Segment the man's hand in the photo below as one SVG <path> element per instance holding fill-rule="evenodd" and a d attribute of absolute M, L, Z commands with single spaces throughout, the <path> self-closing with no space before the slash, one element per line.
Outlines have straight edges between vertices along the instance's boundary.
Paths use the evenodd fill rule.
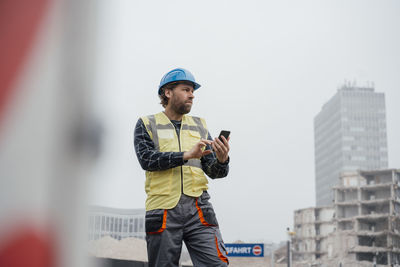
<path fill-rule="evenodd" d="M 213 152 L 210 150 L 204 150 L 202 149 L 206 147 L 206 145 L 211 145 L 213 142 L 209 140 L 203 139 L 201 139 L 198 143 L 194 145 L 192 149 L 190 151 L 184 152 L 183 159 L 186 160 L 196 158 L 200 159 L 201 157 L 209 154 Z"/>
<path fill-rule="evenodd" d="M 228 153 L 230 148 L 228 143 L 230 139 L 230 137 L 229 136 L 227 140 L 224 136 L 221 136 L 222 142 L 219 138 L 215 138 L 213 144 L 212 142 L 212 147 L 216 154 L 216 156 L 219 162 L 221 163 L 225 163 L 228 159 Z"/>

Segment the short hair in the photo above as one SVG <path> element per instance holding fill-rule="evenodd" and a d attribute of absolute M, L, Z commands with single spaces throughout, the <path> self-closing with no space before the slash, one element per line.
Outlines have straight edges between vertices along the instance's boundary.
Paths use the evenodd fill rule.
<path fill-rule="evenodd" d="M 180 84 L 184 84 L 189 85 L 194 87 L 194 85 L 192 82 L 186 81 L 175 81 L 177 82 L 172 82 L 165 85 L 160 88 L 160 93 L 159 97 L 161 101 L 160 104 L 165 108 L 168 104 L 168 97 L 166 97 L 165 92 L 167 90 L 173 90 Z"/>

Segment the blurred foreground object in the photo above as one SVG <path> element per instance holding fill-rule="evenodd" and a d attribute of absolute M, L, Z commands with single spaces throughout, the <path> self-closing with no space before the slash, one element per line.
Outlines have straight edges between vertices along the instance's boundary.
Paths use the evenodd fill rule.
<path fill-rule="evenodd" d="M 38 233 L 33 229 L 18 229 L 19 232 L 13 234 L 11 240 L 2 240 L 3 245 L 0 249 L 0 266 L 22 267 L 26 266 L 39 267 L 49 267 L 55 265 L 54 258 L 54 243 L 49 239 L 51 239 L 47 233 Z"/>
<path fill-rule="evenodd" d="M 0 4 L 0 197 L 0 266 L 14 267 L 87 266 L 85 245 L 87 240 L 86 225 L 86 174 L 99 150 L 99 126 L 91 119 L 90 105 L 93 76 L 91 64 L 94 60 L 95 23 L 95 1 L 59 0 L 2 0 Z"/>

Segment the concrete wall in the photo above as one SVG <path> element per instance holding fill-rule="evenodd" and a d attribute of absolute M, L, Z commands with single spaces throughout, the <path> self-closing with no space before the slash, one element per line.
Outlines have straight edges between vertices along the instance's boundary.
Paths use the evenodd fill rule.
<path fill-rule="evenodd" d="M 146 262 L 137 261 L 125 260 L 114 259 L 106 258 L 92 258 L 91 261 L 93 262 L 93 266 L 110 267 L 148 267 L 148 263 Z"/>
<path fill-rule="evenodd" d="M 354 221 L 345 221 L 341 222 L 338 222 L 338 229 L 341 230 L 354 230 Z"/>
<path fill-rule="evenodd" d="M 338 218 L 348 218 L 353 217 L 357 215 L 358 215 L 358 206 L 356 205 L 347 205 L 345 206 L 338 206 L 338 215 L 337 213 Z"/>
<path fill-rule="evenodd" d="M 310 252 L 315 251 L 315 240 L 313 239 L 304 239 L 298 242 L 298 252 Z"/>
<path fill-rule="evenodd" d="M 390 212 L 390 207 L 389 203 L 383 203 L 385 204 L 367 205 L 362 205 L 361 208 L 361 213 L 362 215 L 377 214 L 389 214 Z"/>
<path fill-rule="evenodd" d="M 358 191 L 356 190 L 339 190 L 337 196 L 338 197 L 337 202 L 346 202 L 353 201 L 358 199 Z"/>
<path fill-rule="evenodd" d="M 331 221 L 333 219 L 334 213 L 335 212 L 333 208 L 322 208 L 320 209 L 319 210 L 319 220 L 322 221 Z"/>
<path fill-rule="evenodd" d="M 392 172 L 388 172 L 386 173 L 382 173 L 371 175 L 365 175 L 366 181 L 367 179 L 367 184 L 378 184 L 391 183 L 393 179 L 392 174 Z"/>
<path fill-rule="evenodd" d="M 311 223 L 315 222 L 315 213 L 313 208 L 309 208 L 311 209 L 306 209 L 298 210 L 295 212 L 295 216 L 294 221 L 295 221 L 295 225 L 298 224 Z"/>
<path fill-rule="evenodd" d="M 394 203 L 394 211 L 396 214 L 400 214 L 400 204 L 396 203 Z"/>
<path fill-rule="evenodd" d="M 356 174 L 349 174 L 343 173 L 341 179 L 341 185 L 345 187 L 355 187 L 365 185 L 367 182 L 365 178 L 355 173 Z"/>
<path fill-rule="evenodd" d="M 394 182 L 399 182 L 400 180 L 400 173 L 395 173 L 394 176 Z"/>
<path fill-rule="evenodd" d="M 389 187 L 385 188 L 378 188 L 374 190 L 370 189 L 366 190 L 362 190 L 361 195 L 361 199 L 364 201 L 366 201 L 378 199 L 386 199 L 391 197 L 391 188 Z"/>
<path fill-rule="evenodd" d="M 350 254 L 346 252 L 356 246 L 357 246 L 358 241 L 357 236 L 344 232 L 336 232 L 335 234 L 330 236 L 329 241 L 333 245 L 332 258 L 347 260 L 356 260 L 356 258 L 355 254 Z"/>
<path fill-rule="evenodd" d="M 335 228 L 335 225 L 334 227 L 333 223 L 325 223 L 320 225 L 320 234 L 325 236 L 326 235 L 327 235 L 333 232 Z"/>
<path fill-rule="evenodd" d="M 297 235 L 299 237 L 306 238 L 310 238 L 315 237 L 316 233 L 314 224 L 305 224 L 301 225 L 301 228 L 297 228 L 296 236 Z"/>
<path fill-rule="evenodd" d="M 367 231 L 378 232 L 386 230 L 390 229 L 389 228 L 387 217 L 383 219 L 377 220 L 365 220 L 359 221 L 358 226 L 358 230 L 361 231 Z"/>

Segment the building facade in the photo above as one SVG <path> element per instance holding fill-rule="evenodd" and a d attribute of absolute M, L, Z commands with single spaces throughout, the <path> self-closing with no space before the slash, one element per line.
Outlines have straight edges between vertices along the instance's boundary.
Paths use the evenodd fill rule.
<path fill-rule="evenodd" d="M 338 254 L 348 261 L 360 261 L 376 262 L 376 264 L 391 266 L 396 264 L 400 264 L 400 170 L 388 169 L 390 170 L 364 171 L 360 171 L 356 173 L 343 174 L 340 185 L 334 187 L 335 197 L 335 206 L 337 232 L 341 234 L 337 236 L 338 248 L 337 247 Z"/>
<path fill-rule="evenodd" d="M 334 207 L 315 207 L 311 208 L 307 208 L 294 211 L 294 228 L 295 234 L 292 240 L 293 260 L 297 263 L 303 263 L 307 266 L 314 265 L 319 265 L 324 258 L 326 258 L 328 253 L 332 250 L 332 246 L 329 242 L 329 235 L 335 231 L 333 219 L 334 213 Z"/>
<path fill-rule="evenodd" d="M 89 206 L 89 216 L 88 239 L 91 240 L 96 240 L 101 238 L 104 236 L 110 236 L 113 238 L 120 240 L 129 237 L 133 237 L 143 239 L 145 238 L 145 209 L 120 209 L 97 206 Z"/>
<path fill-rule="evenodd" d="M 296 210 L 294 214 L 294 228 L 297 235 L 292 239 L 293 245 L 293 259 L 296 267 L 321 266 L 331 267 L 342 266 L 352 266 L 356 267 L 373 266 L 400 266 L 400 169 L 387 169 L 383 170 L 376 170 L 351 172 L 343 173 L 339 180 L 341 182 L 333 188 L 335 198 L 332 207 L 321 207 Z"/>
<path fill-rule="evenodd" d="M 348 171 L 355 171 L 359 169 L 366 170 L 373 170 L 387 168 L 388 164 L 387 138 L 386 127 L 385 101 L 384 93 L 376 93 L 373 87 L 358 87 L 350 85 L 343 85 L 337 92 L 324 106 L 314 119 L 315 161 L 316 193 L 316 206 L 332 206 L 334 197 L 332 187 L 338 184 L 340 173 Z"/>

